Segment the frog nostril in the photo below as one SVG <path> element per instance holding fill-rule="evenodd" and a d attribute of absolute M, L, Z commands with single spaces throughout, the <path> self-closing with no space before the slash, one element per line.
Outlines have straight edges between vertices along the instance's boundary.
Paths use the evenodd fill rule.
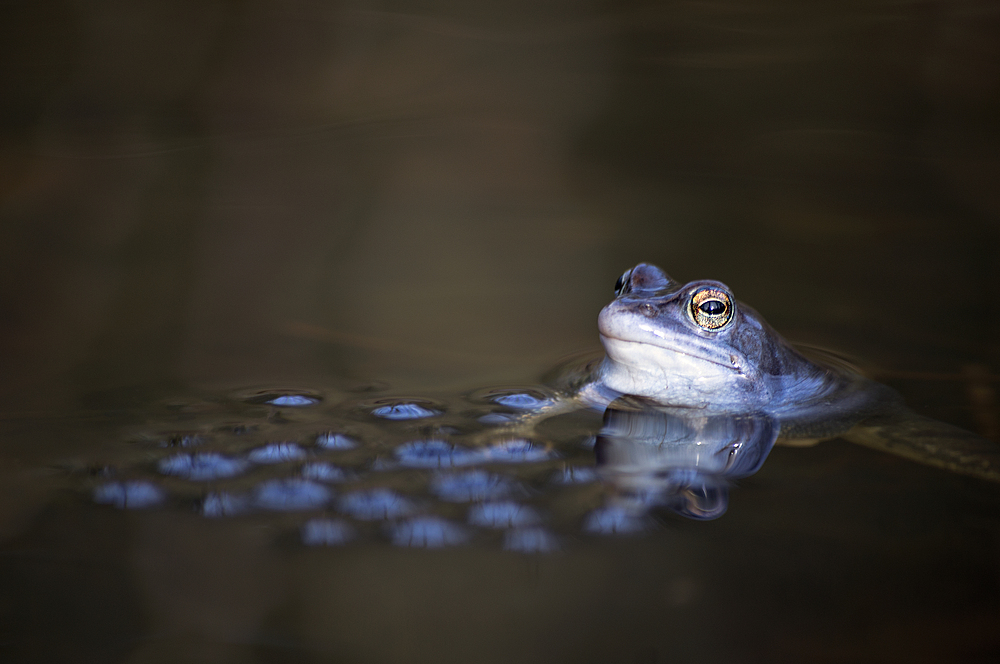
<path fill-rule="evenodd" d="M 656 308 L 652 304 L 648 303 L 644 303 L 640 305 L 639 310 L 644 316 L 649 317 L 655 317 L 657 314 Z"/>

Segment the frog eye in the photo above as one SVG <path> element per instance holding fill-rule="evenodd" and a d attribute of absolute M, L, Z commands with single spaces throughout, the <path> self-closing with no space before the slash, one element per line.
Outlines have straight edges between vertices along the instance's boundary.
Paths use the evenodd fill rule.
<path fill-rule="evenodd" d="M 632 270 L 630 269 L 623 273 L 616 282 L 614 291 L 616 296 L 619 296 L 625 292 L 629 292 L 630 288 L 628 288 L 630 275 L 631 277 Z"/>
<path fill-rule="evenodd" d="M 708 330 L 716 330 L 724 326 L 732 319 L 734 310 L 732 299 L 729 294 L 722 290 L 715 288 L 706 288 L 695 292 L 692 296 L 690 306 L 690 313 L 695 322 L 701 327 Z"/>

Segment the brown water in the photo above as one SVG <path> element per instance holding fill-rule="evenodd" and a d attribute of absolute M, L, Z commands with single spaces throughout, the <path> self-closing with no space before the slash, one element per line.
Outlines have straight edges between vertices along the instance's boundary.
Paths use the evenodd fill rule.
<path fill-rule="evenodd" d="M 760 472 L 734 486 L 727 514 L 707 523 L 659 514 L 649 529 L 631 536 L 588 533 L 585 515 L 601 504 L 597 483 L 554 484 L 554 473 L 595 463 L 585 440 L 600 427 L 599 415 L 570 415 L 548 429 L 551 456 L 529 463 L 485 466 L 516 483 L 558 545 L 534 554 L 505 550 L 506 534 L 466 523 L 468 504 L 432 500 L 433 472 L 421 468 L 378 470 L 408 440 L 474 434 L 487 407 L 475 397 L 488 387 L 532 386 L 567 354 L 597 350 L 595 320 L 620 272 L 641 260 L 657 263 L 678 279 L 719 278 L 791 340 L 837 350 L 900 391 L 917 412 L 998 437 L 1000 182 L 1000 14 L 992 3 L 523 3 L 351 5 L 314 2 L 136 3 L 7 3 L 0 11 L 0 569 L 0 650 L 4 662 L 607 662 L 996 661 L 1000 646 L 1000 488 L 834 440 L 806 449 L 775 448 Z M 208 495 L 224 489 L 260 502 L 259 486 L 300 473 L 303 460 L 258 465 L 224 484 L 165 477 L 157 464 L 187 448 L 165 446 L 197 433 L 206 449 L 237 457 L 281 439 L 352 474 L 321 506 L 206 517 Z M 396 545 L 385 523 L 345 516 L 341 496 L 371 487 L 390 488 L 464 529 L 464 541 L 432 550 Z M 165 500 L 145 510 L 96 503 L 102 485 L 143 480 L 163 489 Z M 386 421 L 368 415 L 374 399 L 424 397 L 444 413 L 428 420 Z M 358 536 L 344 546 L 308 546 L 300 529 L 322 515 L 346 519 Z M 277 409 L 244 401 L 252 391 L 276 388 L 305 390 L 323 398 L 316 407 Z M 342 428 L 357 436 L 360 446 L 343 452 L 316 447 L 316 434 Z"/>

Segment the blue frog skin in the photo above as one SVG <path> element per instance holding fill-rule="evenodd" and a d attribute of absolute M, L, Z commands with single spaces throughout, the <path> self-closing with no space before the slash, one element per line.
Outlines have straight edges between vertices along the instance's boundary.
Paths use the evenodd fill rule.
<path fill-rule="evenodd" d="M 623 273 L 615 287 L 616 298 L 603 309 L 598 318 L 598 329 L 606 354 L 578 391 L 580 401 L 598 409 L 622 395 L 639 397 L 661 406 L 702 409 L 709 413 L 738 414 L 759 413 L 785 420 L 786 434 L 794 422 L 799 430 L 805 422 L 837 422 L 840 429 L 845 419 L 855 421 L 875 407 L 897 398 L 890 390 L 840 366 L 819 364 L 805 357 L 765 322 L 755 310 L 736 300 L 730 289 L 718 281 L 701 280 L 681 285 L 655 266 L 643 263 Z"/>
<path fill-rule="evenodd" d="M 941 468 L 1000 482 L 1000 446 L 973 433 L 919 415 L 906 408 L 895 391 L 865 377 L 842 362 L 807 359 L 750 308 L 736 299 L 729 287 L 717 281 L 703 280 L 682 284 L 654 265 L 641 263 L 622 274 L 615 286 L 615 299 L 601 310 L 597 325 L 606 356 L 584 374 L 568 381 L 569 400 L 580 406 L 602 409 L 619 397 L 636 397 L 653 406 L 702 412 L 706 415 L 760 415 L 775 419 L 780 429 L 778 444 L 807 445 L 835 436 Z M 553 415 L 573 407 L 564 401 L 549 408 Z"/>
<path fill-rule="evenodd" d="M 849 378 L 809 361 L 780 336 L 753 309 L 736 301 L 729 288 L 718 281 L 696 281 L 685 285 L 676 282 L 655 266 L 641 263 L 621 276 L 616 289 L 617 297 L 600 312 L 597 326 L 607 355 L 593 376 L 595 384 L 610 392 L 640 396 L 665 405 L 704 408 L 734 413 L 761 411 L 772 413 L 816 401 L 843 389 Z"/>

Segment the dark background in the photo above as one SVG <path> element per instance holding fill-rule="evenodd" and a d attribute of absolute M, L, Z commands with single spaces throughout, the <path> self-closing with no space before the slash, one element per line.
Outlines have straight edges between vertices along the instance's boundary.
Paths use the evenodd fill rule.
<path fill-rule="evenodd" d="M 89 393 L 156 384 L 229 383 L 350 376 L 418 387 L 483 384 L 535 372 L 563 354 L 594 345 L 594 318 L 619 273 L 641 259 L 657 263 L 679 279 L 721 278 L 788 336 L 821 342 L 897 369 L 938 370 L 947 362 L 997 363 L 997 215 L 1000 210 L 1000 15 L 992 2 L 513 3 L 121 2 L 4 2 L 0 8 L 0 222 L 2 226 L 2 389 L 7 408 L 68 407 Z"/>

